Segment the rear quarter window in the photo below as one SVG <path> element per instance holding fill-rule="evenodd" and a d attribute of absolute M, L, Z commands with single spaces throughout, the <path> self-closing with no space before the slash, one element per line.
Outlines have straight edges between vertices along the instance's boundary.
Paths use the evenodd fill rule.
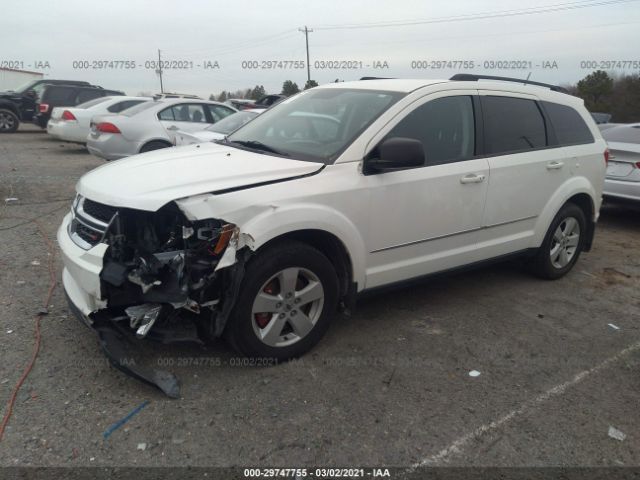
<path fill-rule="evenodd" d="M 594 138 L 590 130 L 583 119 L 577 111 L 571 107 L 551 102 L 542 101 L 542 105 L 548 116 L 554 130 L 557 140 L 559 146 L 594 143 Z"/>

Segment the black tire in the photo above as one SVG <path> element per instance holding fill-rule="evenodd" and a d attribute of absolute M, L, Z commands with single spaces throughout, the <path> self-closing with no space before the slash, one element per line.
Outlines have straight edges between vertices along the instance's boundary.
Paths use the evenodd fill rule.
<path fill-rule="evenodd" d="M 168 143 L 161 141 L 151 141 L 142 146 L 139 153 L 143 153 L 155 150 L 171 147 L 172 145 Z"/>
<path fill-rule="evenodd" d="M 577 261 L 584 246 L 585 239 L 587 234 L 587 223 L 585 215 L 582 209 L 573 203 L 567 203 L 560 210 L 552 221 L 542 244 L 535 255 L 531 260 L 529 264 L 530 270 L 537 276 L 544 279 L 554 280 L 563 276 L 571 270 Z M 551 254 L 552 248 L 559 246 L 558 240 L 554 239 L 554 235 L 559 228 L 566 227 L 568 219 L 575 219 L 579 227 L 579 238 L 572 255 L 566 265 L 556 264 L 552 261 Z"/>
<path fill-rule="evenodd" d="M 17 131 L 20 123 L 18 116 L 10 110 L 6 109 L 0 109 L 0 133 L 13 133 Z"/>
<path fill-rule="evenodd" d="M 325 333 L 337 309 L 338 301 L 338 279 L 333 265 L 321 252 L 306 244 L 295 241 L 286 241 L 268 247 L 248 262 L 237 300 L 226 327 L 224 335 L 231 346 L 246 356 L 254 358 L 268 358 L 280 361 L 300 356 L 316 345 Z M 279 346 L 268 345 L 260 339 L 256 330 L 262 331 L 258 325 L 253 309 L 254 301 L 267 282 L 280 272 L 291 268 L 298 268 L 307 273 L 312 273 L 322 286 L 324 300 L 316 321 L 306 335 L 301 337 L 291 345 Z M 284 332 L 291 328 L 294 338 L 296 333 L 288 319 L 295 320 L 286 316 Z M 305 279 L 297 276 L 296 285 Z M 294 314 L 297 307 L 302 313 L 303 308 L 293 305 Z M 311 318 L 311 311 L 305 314 L 305 318 Z M 276 317 L 268 322 L 274 322 Z M 285 333 L 285 340 L 289 334 Z M 285 300 L 284 304 L 290 303 Z"/>

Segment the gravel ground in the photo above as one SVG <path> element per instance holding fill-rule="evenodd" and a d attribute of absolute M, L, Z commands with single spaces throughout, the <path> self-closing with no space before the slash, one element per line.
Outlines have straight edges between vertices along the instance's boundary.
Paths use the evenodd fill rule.
<path fill-rule="evenodd" d="M 69 312 L 60 286 L 55 290 L 49 314 L 42 318 L 42 347 L 35 366 L 21 390 L 0 449 L 0 466 L 352 466 L 356 465 L 555 466 L 615 466 L 640 464 L 640 417 L 637 413 L 640 388 L 640 208 L 607 205 L 603 210 L 593 251 L 584 255 L 571 273 L 555 283 L 537 280 L 524 273 L 517 262 L 438 279 L 364 299 L 353 317 L 337 319 L 319 346 L 299 361 L 271 368 L 241 367 L 235 354 L 222 343 L 209 348 L 145 345 L 140 357 L 149 364 L 168 363 L 182 382 L 182 398 L 175 400 L 110 368 L 100 350 L 94 333 L 80 324 Z M 22 219 L 39 218 L 51 240 L 69 206 L 78 177 L 103 163 L 77 145 L 57 142 L 32 127 L 23 127 L 18 134 L 0 136 L 0 198 L 17 197 L 18 201 L 0 205 L 0 352 L 0 404 L 3 412 L 13 387 L 32 354 L 35 316 L 48 289 L 47 250 L 34 225 Z M 150 403 L 105 441 L 104 430 L 144 402 Z M 623 442 L 607 436 L 610 425 L 627 434 Z M 57 255 L 54 260 L 59 278 L 62 263 Z"/>

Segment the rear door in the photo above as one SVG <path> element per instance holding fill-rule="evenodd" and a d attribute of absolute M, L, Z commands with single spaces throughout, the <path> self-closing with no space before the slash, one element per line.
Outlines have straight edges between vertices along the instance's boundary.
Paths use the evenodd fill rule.
<path fill-rule="evenodd" d="M 478 241 L 478 247 L 485 259 L 528 248 L 533 237 L 536 220 L 553 194 L 570 176 L 570 158 L 565 158 L 569 151 L 554 147 L 553 132 L 538 99 L 531 95 L 480 90 L 480 95 L 484 122 L 484 151 L 487 156 L 491 174 L 482 229 Z"/>
<path fill-rule="evenodd" d="M 158 118 L 169 136 L 173 140 L 175 133 L 179 130 L 188 132 L 192 132 L 204 130 L 209 124 L 203 104 L 192 102 L 188 103 L 186 102 L 172 105 L 162 110 L 158 113 Z"/>

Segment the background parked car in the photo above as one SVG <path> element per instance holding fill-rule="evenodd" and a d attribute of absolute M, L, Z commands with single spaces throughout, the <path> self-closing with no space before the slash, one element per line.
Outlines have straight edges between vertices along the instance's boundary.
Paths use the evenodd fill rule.
<path fill-rule="evenodd" d="M 36 103 L 37 99 L 47 85 L 56 85 L 60 84 L 69 85 L 90 85 L 89 82 L 84 81 L 41 79 L 29 82 L 20 87 L 14 91 L 0 92 L 0 133 L 10 133 L 14 132 L 18 129 L 20 122 L 28 122 L 32 121 L 36 108 Z"/>
<path fill-rule="evenodd" d="M 179 130 L 187 132 L 199 131 L 236 112 L 236 109 L 218 102 L 199 100 L 176 99 L 178 100 L 159 100 L 140 104 L 128 109 L 117 115 L 103 115 L 94 117 L 91 122 L 91 130 L 87 138 L 87 148 L 92 154 L 107 160 L 113 160 L 144 152 L 173 146 L 175 133 Z"/>
<path fill-rule="evenodd" d="M 273 94 L 264 96 L 252 104 L 248 104 L 243 107 L 246 108 L 267 108 L 287 98 L 285 95 Z"/>
<path fill-rule="evenodd" d="M 231 106 L 239 110 L 241 110 L 247 106 L 254 104 L 253 100 L 249 99 L 227 99 L 225 102 L 226 104 Z"/>
<path fill-rule="evenodd" d="M 201 97 L 196 95 L 191 94 L 173 93 L 160 93 L 162 94 L 157 94 L 152 97 L 157 100 L 160 99 L 175 99 L 179 98 L 196 99 L 201 99 Z"/>
<path fill-rule="evenodd" d="M 596 124 L 605 124 L 609 123 L 612 117 L 612 115 L 607 113 L 594 112 L 590 112 L 591 115 L 596 122 Z"/>
<path fill-rule="evenodd" d="M 97 98 L 108 96 L 117 96 L 124 95 L 122 91 L 108 90 L 98 86 L 60 85 L 49 85 L 44 88 L 38 100 L 38 112 L 33 119 L 33 123 L 45 129 L 54 107 L 70 107 L 78 105 Z"/>
<path fill-rule="evenodd" d="M 640 123 L 614 126 L 602 132 L 603 138 L 607 141 L 610 153 L 603 193 L 606 197 L 628 200 L 640 201 Z"/>
<path fill-rule="evenodd" d="M 71 142 L 86 143 L 87 136 L 90 132 L 90 121 L 93 116 L 107 114 L 116 114 L 141 103 L 153 100 L 149 97 L 119 96 L 109 96 L 95 99 L 73 107 L 57 107 L 53 108 L 50 119 L 47 125 L 47 132 L 54 137 L 66 141 Z"/>
<path fill-rule="evenodd" d="M 202 130 L 190 133 L 182 131 L 178 131 L 175 136 L 175 145 L 177 146 L 194 144 L 222 139 L 248 122 L 266 109 L 252 109 L 237 112 Z"/>

